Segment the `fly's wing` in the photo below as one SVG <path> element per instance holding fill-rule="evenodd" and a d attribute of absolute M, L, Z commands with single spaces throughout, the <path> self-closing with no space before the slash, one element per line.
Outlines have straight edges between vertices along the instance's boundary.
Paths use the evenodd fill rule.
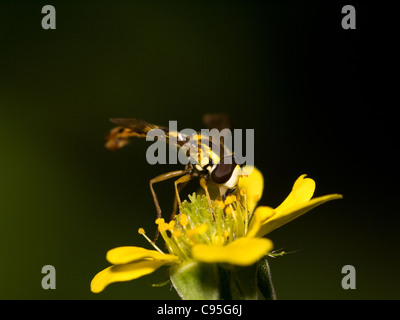
<path fill-rule="evenodd" d="M 180 135 L 178 132 L 169 132 L 169 128 L 152 124 L 140 119 L 128 118 L 113 118 L 109 120 L 118 126 L 112 129 L 109 134 L 106 138 L 106 148 L 113 151 L 119 149 L 130 143 L 129 142 L 131 137 L 146 137 L 148 132 L 153 129 L 159 129 L 164 133 L 156 136 L 158 139 L 163 140 L 168 143 L 171 143 L 175 145 L 179 148 L 180 146 L 184 145 L 188 137 Z"/>
<path fill-rule="evenodd" d="M 209 130 L 215 128 L 221 131 L 224 129 L 232 129 L 233 127 L 232 121 L 229 115 L 225 113 L 207 113 L 209 114 L 204 114 L 203 118 L 203 122 Z"/>
<path fill-rule="evenodd" d="M 167 133 L 168 132 L 168 128 L 152 124 L 140 119 L 128 118 L 111 118 L 110 121 L 115 124 L 119 126 L 130 130 L 136 134 L 136 136 L 145 137 L 148 132 L 152 129 L 160 129 L 166 132 Z"/>
<path fill-rule="evenodd" d="M 220 132 L 216 137 L 220 141 L 212 141 L 212 137 L 210 135 L 210 145 L 212 149 L 218 151 L 221 159 L 225 156 L 232 154 L 232 132 L 231 130 L 233 126 L 231 119 L 229 115 L 225 113 L 208 113 L 203 116 L 203 122 L 209 130 L 216 129 Z M 219 148 L 215 147 L 215 142 L 219 142 Z M 229 140 L 229 144 L 225 143 Z"/>

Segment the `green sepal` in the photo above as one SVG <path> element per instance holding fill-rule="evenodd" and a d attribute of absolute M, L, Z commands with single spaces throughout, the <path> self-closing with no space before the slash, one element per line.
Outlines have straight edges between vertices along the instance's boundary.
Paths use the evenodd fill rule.
<path fill-rule="evenodd" d="M 220 287 L 218 269 L 217 264 L 209 264 L 192 261 L 175 266 L 170 268 L 170 277 L 172 284 L 183 301 L 184 300 L 220 300 Z"/>
<path fill-rule="evenodd" d="M 221 264 L 210 264 L 191 261 L 170 268 L 170 277 L 172 285 L 183 300 L 262 300 L 266 299 L 271 300 L 275 300 L 276 296 L 272 282 L 267 258 L 265 257 L 257 263 L 253 265 L 244 267 Z"/>

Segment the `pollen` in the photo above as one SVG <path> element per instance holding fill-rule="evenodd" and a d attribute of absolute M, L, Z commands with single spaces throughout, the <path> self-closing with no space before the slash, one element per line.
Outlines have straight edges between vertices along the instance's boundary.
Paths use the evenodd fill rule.
<path fill-rule="evenodd" d="M 182 213 L 180 216 L 180 225 L 181 223 L 182 227 L 186 227 L 188 225 L 189 221 L 187 215 L 186 215 Z"/>
<path fill-rule="evenodd" d="M 225 205 L 223 201 L 217 200 L 213 203 L 215 203 L 215 205 L 222 209 L 226 208 L 225 207 Z"/>
<path fill-rule="evenodd" d="M 173 228 L 174 230 L 175 224 L 175 220 L 171 220 L 168 224 L 168 230 L 172 232 Z"/>
<path fill-rule="evenodd" d="M 139 234 L 144 235 L 145 234 L 145 230 L 143 228 L 139 228 L 138 231 Z"/>
<path fill-rule="evenodd" d="M 169 224 L 164 222 L 160 223 L 159 222 L 158 227 L 159 231 L 162 232 L 168 230 L 169 230 Z"/>
<path fill-rule="evenodd" d="M 235 195 L 232 195 L 228 196 L 225 200 L 225 205 L 229 205 L 236 201 L 237 200 Z"/>
<path fill-rule="evenodd" d="M 181 231 L 177 229 L 174 229 L 170 231 L 172 232 L 174 237 L 176 238 L 180 238 L 182 236 L 182 232 Z"/>

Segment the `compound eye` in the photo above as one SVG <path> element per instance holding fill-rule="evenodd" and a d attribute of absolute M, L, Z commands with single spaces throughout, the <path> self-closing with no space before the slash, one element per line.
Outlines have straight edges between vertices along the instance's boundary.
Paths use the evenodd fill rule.
<path fill-rule="evenodd" d="M 212 170 L 211 176 L 211 180 L 216 183 L 218 184 L 222 184 L 227 182 L 231 177 L 237 165 L 235 161 L 234 156 L 227 156 L 223 158 L 222 158 L 213 171 Z"/>

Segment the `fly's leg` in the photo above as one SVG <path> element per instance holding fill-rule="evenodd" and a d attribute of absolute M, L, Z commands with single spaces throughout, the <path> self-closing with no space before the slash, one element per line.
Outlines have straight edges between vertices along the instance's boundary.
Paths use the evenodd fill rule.
<path fill-rule="evenodd" d="M 191 180 L 192 178 L 192 176 L 188 174 L 186 175 L 181 177 L 173 183 L 175 184 L 176 199 L 178 207 L 182 206 L 180 205 L 182 204 L 180 199 L 178 185 L 181 184 L 185 184 Z"/>
<path fill-rule="evenodd" d="M 188 181 L 184 183 L 183 183 L 177 187 L 178 190 L 176 192 L 177 196 L 175 198 L 174 196 L 173 208 L 171 216 L 171 219 L 172 221 L 175 217 L 178 210 L 178 202 L 179 192 L 187 185 Z"/>
<path fill-rule="evenodd" d="M 179 170 L 160 175 L 150 180 L 150 187 L 153 198 L 157 212 L 157 218 L 161 218 L 161 208 L 159 204 L 157 196 L 154 190 L 153 185 L 155 183 L 161 182 L 184 174 L 187 172 L 184 170 Z M 158 227 L 156 233 L 153 243 L 157 240 L 159 233 Z"/>
<path fill-rule="evenodd" d="M 215 215 L 214 211 L 212 207 L 211 199 L 209 194 L 207 185 L 206 180 L 203 176 L 201 179 L 200 177 L 200 183 L 201 187 L 205 190 L 205 192 L 207 199 L 209 207 L 211 211 L 213 217 L 213 221 L 215 221 Z"/>

